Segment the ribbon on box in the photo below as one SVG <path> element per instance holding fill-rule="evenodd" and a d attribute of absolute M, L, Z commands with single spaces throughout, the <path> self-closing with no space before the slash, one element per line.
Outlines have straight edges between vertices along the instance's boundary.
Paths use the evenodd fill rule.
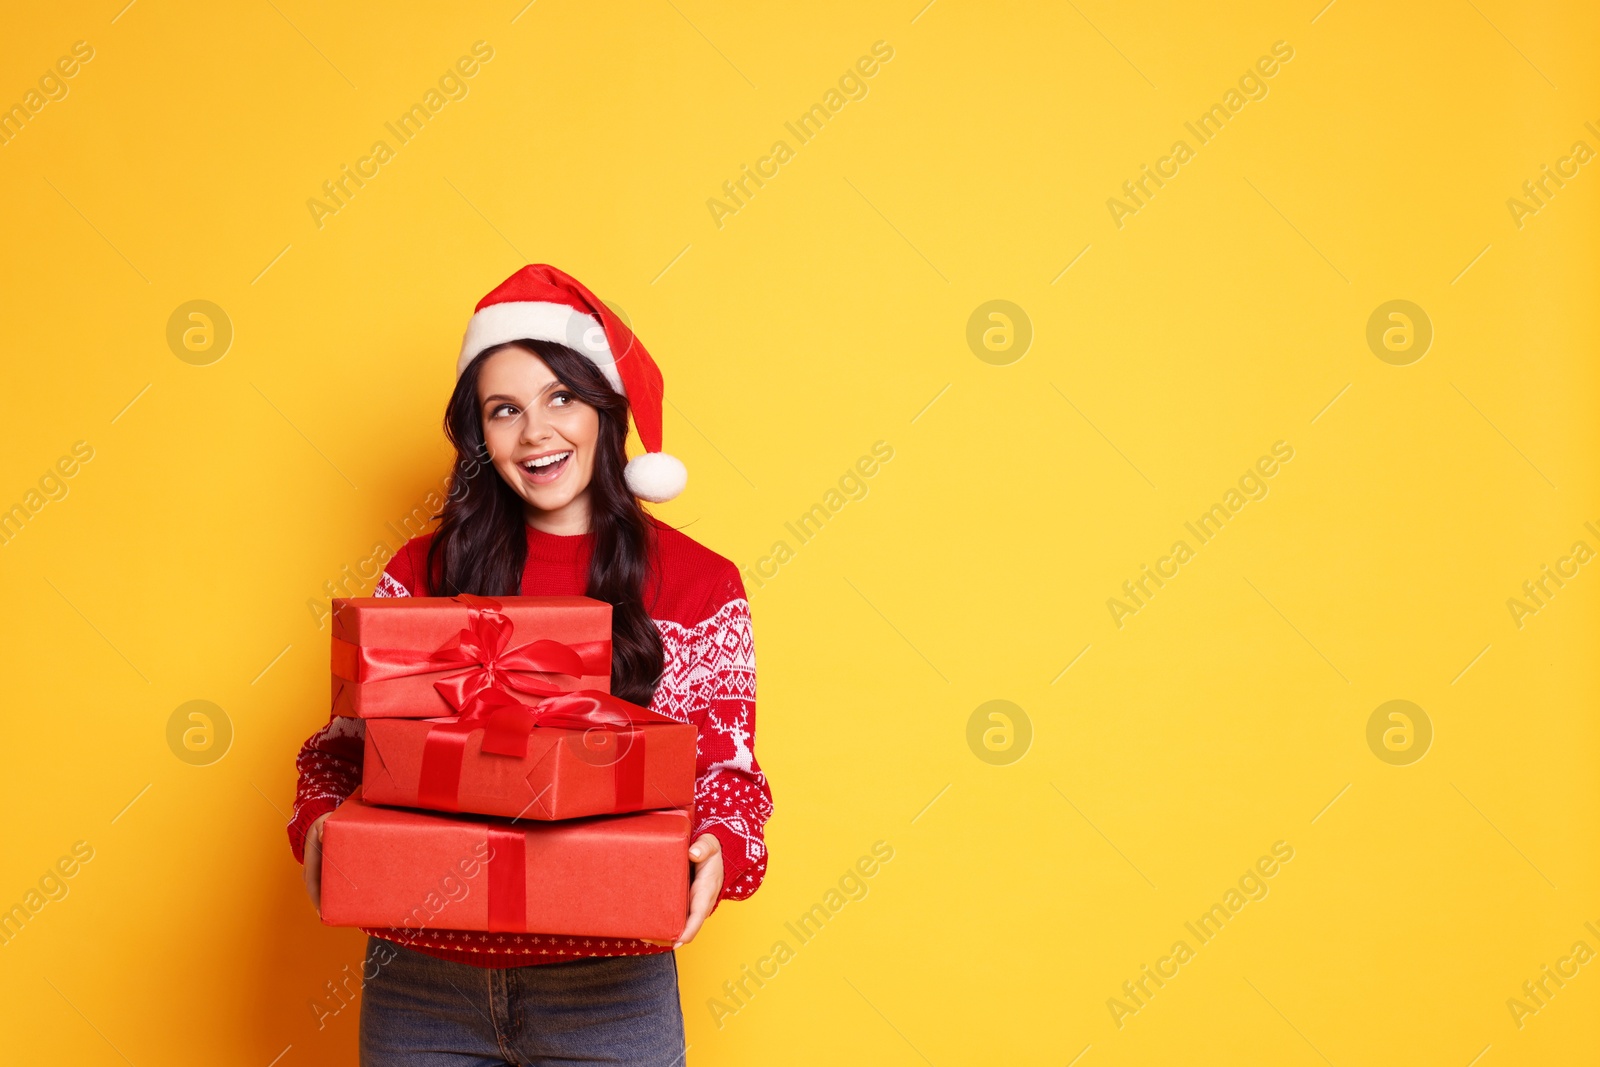
<path fill-rule="evenodd" d="M 334 673 L 354 681 L 369 682 L 462 669 L 457 673 L 434 683 L 434 687 L 458 711 L 485 693 L 497 692 L 510 697 L 514 691 L 534 695 L 549 695 L 563 692 L 583 676 L 607 673 L 612 655 L 609 640 L 569 644 L 549 639 L 538 639 L 510 647 L 514 626 L 496 599 L 463 593 L 452 598 L 470 608 L 466 626 L 434 650 L 356 646 L 334 639 Z M 564 679 L 561 683 L 551 681 L 552 676 Z"/>
<path fill-rule="evenodd" d="M 468 701 L 453 721 L 432 724 L 424 744 L 417 803 L 440 811 L 458 811 L 460 778 L 468 738 L 475 730 L 483 729 L 482 754 L 524 759 L 533 729 L 544 728 L 607 732 L 614 749 L 611 767 L 617 812 L 643 808 L 646 740 L 638 725 L 677 721 L 598 690 L 582 690 L 549 696 L 530 706 L 498 690 L 487 690 Z"/>
<path fill-rule="evenodd" d="M 526 839 L 524 831 L 490 826 L 488 832 L 489 857 L 487 863 L 487 928 L 489 932 L 526 932 Z"/>

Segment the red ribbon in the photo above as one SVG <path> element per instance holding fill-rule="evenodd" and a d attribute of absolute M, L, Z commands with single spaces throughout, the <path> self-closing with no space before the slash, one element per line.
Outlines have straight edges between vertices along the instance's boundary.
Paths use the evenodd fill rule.
<path fill-rule="evenodd" d="M 534 695 L 562 693 L 585 675 L 600 675 L 608 672 L 611 656 L 609 640 L 570 645 L 544 638 L 508 648 L 514 627 L 497 599 L 462 593 L 452 599 L 470 607 L 466 626 L 432 652 L 407 649 L 350 646 L 341 650 L 335 639 L 335 673 L 358 682 L 379 681 L 464 668 L 433 685 L 453 708 L 463 712 L 476 698 L 494 691 L 510 697 L 513 690 Z"/>
<path fill-rule="evenodd" d="M 523 831 L 490 826 L 487 830 L 489 850 L 487 865 L 487 928 L 489 932 L 525 932 L 527 928 L 526 905 L 526 839 Z"/>
<path fill-rule="evenodd" d="M 586 730 L 600 729 L 612 734 L 617 753 L 611 763 L 616 811 L 643 808 L 646 743 L 640 724 L 677 722 L 670 718 L 598 690 L 582 690 L 550 696 L 533 705 L 525 704 L 497 690 L 488 690 L 472 701 L 468 709 L 451 721 L 432 724 L 424 744 L 417 803 L 436 810 L 458 811 L 460 777 L 468 736 L 478 728 L 484 730 L 481 753 L 524 759 L 531 731 L 539 727 Z"/>

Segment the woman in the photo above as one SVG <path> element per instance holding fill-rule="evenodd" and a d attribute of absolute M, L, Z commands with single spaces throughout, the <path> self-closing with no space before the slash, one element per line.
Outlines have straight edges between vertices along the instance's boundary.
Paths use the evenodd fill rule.
<path fill-rule="evenodd" d="M 586 1062 L 669 1065 L 683 1061 L 684 1045 L 674 949 L 692 939 L 720 900 L 748 898 L 766 874 L 763 826 L 772 809 L 770 789 L 754 757 L 754 658 L 747 600 L 735 565 L 644 512 L 639 500 L 670 500 L 687 481 L 682 463 L 660 451 L 662 386 L 659 370 L 625 324 L 576 280 L 547 264 L 523 267 L 479 302 L 466 334 L 444 425 L 458 457 L 437 530 L 406 542 L 381 575 L 374 595 L 587 595 L 613 604 L 613 693 L 699 728 L 689 911 L 674 943 L 433 930 L 369 930 L 360 1030 L 361 1063 L 399 1067 Z M 297 801 L 288 833 L 314 904 L 319 900 L 321 824 L 360 781 L 363 721 L 335 716 L 300 750 Z M 628 461 L 624 447 L 630 409 L 646 452 Z"/>

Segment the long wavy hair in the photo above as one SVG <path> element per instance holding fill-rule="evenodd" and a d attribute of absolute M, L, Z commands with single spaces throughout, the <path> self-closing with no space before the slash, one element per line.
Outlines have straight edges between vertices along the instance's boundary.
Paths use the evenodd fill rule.
<path fill-rule="evenodd" d="M 525 503 L 496 471 L 487 451 L 478 396 L 478 382 L 483 363 L 491 354 L 515 344 L 535 353 L 567 388 L 599 412 L 599 430 L 590 486 L 590 529 L 594 537 L 585 594 L 613 605 L 612 693 L 635 704 L 648 705 L 663 672 L 664 656 L 660 635 L 643 604 L 653 527 L 645 511 L 624 481 L 629 403 L 624 395 L 614 390 L 588 358 L 559 342 L 524 339 L 492 347 L 477 356 L 459 377 L 445 413 L 443 429 L 457 452 L 449 489 L 427 557 L 428 588 L 431 595 L 519 596 L 527 554 Z"/>

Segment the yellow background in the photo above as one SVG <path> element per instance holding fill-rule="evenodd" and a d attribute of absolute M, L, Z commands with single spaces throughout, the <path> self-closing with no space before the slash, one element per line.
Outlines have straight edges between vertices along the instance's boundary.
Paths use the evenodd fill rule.
<path fill-rule="evenodd" d="M 0 153 L 5 215 L 2 507 L 18 503 L 79 439 L 95 455 L 0 553 L 8 705 L 1 908 L 18 901 L 80 839 L 95 855 L 0 953 L 8 1061 L 302 1066 L 354 1062 L 356 1008 L 317 1024 L 311 1002 L 361 954 L 362 935 L 317 924 L 284 838 L 298 743 L 326 718 L 326 637 L 310 607 L 445 475 L 449 457 L 439 426 L 462 330 L 474 300 L 525 261 L 556 263 L 623 308 L 667 375 L 666 444 L 691 470 L 690 491 L 658 513 L 748 569 L 880 439 L 895 457 L 752 597 L 760 665 L 758 753 L 776 797 L 768 881 L 752 901 L 724 906 L 680 958 L 690 1063 L 1563 1064 L 1591 1062 L 1600 1032 L 1600 963 L 1591 962 L 1519 1029 L 1505 1003 L 1600 925 L 1594 657 L 1600 576 L 1591 562 L 1519 629 L 1505 603 L 1600 522 L 1595 473 L 1597 165 L 1591 162 L 1519 229 L 1505 202 L 1600 123 L 1596 14 L 1579 3 L 1193 5 L 832 3 L 785 11 L 700 0 L 326 8 L 296 0 L 226 5 L 107 1 L 9 12 L 0 45 L 0 104 L 16 103 L 78 39 L 96 54 Z M 1296 451 L 1255 500 L 1119 630 L 1105 604 L 1280 439 Z M 1120 1029 L 1107 1004 L 1280 839 L 1296 851 L 1253 902 Z M 321 229 L 305 206 L 480 39 L 495 57 Z M 1105 202 L 1156 159 L 1280 39 L 1295 57 L 1120 230 Z M 895 857 L 720 1028 L 707 1005 L 880 839 Z M 1423 307 L 1436 333 L 1424 359 L 1392 367 L 1366 346 L 1367 317 L 1393 298 Z M 1393 698 L 1424 708 L 1435 737 L 1421 761 L 1393 767 L 1367 747 L 1368 716 Z M 195 367 L 167 347 L 168 316 L 196 298 L 223 307 L 236 335 L 223 359 Z M 1036 335 L 1020 361 L 991 366 L 967 347 L 968 317 L 994 298 L 1023 307 Z M 198 698 L 223 708 L 235 737 L 219 762 L 182 763 L 166 741 L 173 709 Z M 1033 734 L 1023 758 L 995 766 L 968 747 L 968 718 L 994 698 L 1020 706 Z M 895 54 L 808 145 L 783 130 L 881 39 Z M 705 202 L 782 138 L 795 157 L 720 229 Z"/>

